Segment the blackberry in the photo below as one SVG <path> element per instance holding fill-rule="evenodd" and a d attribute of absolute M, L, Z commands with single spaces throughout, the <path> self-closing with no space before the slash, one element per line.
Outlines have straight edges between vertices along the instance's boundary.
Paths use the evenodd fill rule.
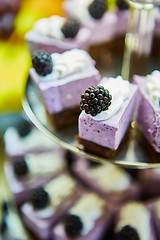
<path fill-rule="evenodd" d="M 77 21 L 72 19 L 68 19 L 63 26 L 61 30 L 65 38 L 74 38 L 77 34 L 79 30 L 80 26 L 80 25 Z"/>
<path fill-rule="evenodd" d="M 19 136 L 23 138 L 24 137 L 25 137 L 31 132 L 32 128 L 31 123 L 29 121 L 25 120 L 23 120 L 17 127 L 17 129 Z"/>
<path fill-rule="evenodd" d="M 127 225 L 123 227 L 121 231 L 116 233 L 115 236 L 115 240 L 140 240 L 140 239 L 136 230 L 130 226 L 128 225 Z"/>
<path fill-rule="evenodd" d="M 74 237 L 75 236 L 79 235 L 83 227 L 83 225 L 81 221 L 80 217 L 71 214 L 69 215 L 65 218 L 65 222 L 64 224 L 65 230 L 67 234 Z"/>
<path fill-rule="evenodd" d="M 94 0 L 93 3 L 90 4 L 88 9 L 91 16 L 96 19 L 101 19 L 103 16 L 105 12 L 107 7 L 106 4 L 106 0 Z"/>
<path fill-rule="evenodd" d="M 33 66 L 36 71 L 39 75 L 45 76 L 50 73 L 52 72 L 53 64 L 52 58 L 51 58 L 50 54 L 47 53 L 47 52 L 40 50 L 41 51 L 36 51 L 32 56 L 32 60 Z"/>
<path fill-rule="evenodd" d="M 31 197 L 31 201 L 33 205 L 34 208 L 37 209 L 42 209 L 46 207 L 49 203 L 49 196 L 47 192 L 45 191 L 43 187 L 40 187 L 36 188 L 33 192 L 33 193 Z"/>
<path fill-rule="evenodd" d="M 121 10 L 128 10 L 129 8 L 129 6 L 125 0 L 117 0 L 117 7 Z"/>
<path fill-rule="evenodd" d="M 28 171 L 28 167 L 27 164 L 23 158 L 17 158 L 17 159 L 13 161 L 13 166 L 14 172 L 16 176 L 21 177 L 27 175 L 29 170 Z"/>
<path fill-rule="evenodd" d="M 104 87 L 103 86 L 100 86 L 96 87 L 89 87 L 89 88 L 85 90 L 85 93 L 81 95 L 81 99 L 80 106 L 81 110 L 84 110 L 87 114 L 91 114 L 92 116 L 96 116 L 97 114 L 102 112 L 103 111 L 108 110 L 108 108 L 111 104 L 112 96 L 110 95 L 108 90 L 104 89 Z"/>

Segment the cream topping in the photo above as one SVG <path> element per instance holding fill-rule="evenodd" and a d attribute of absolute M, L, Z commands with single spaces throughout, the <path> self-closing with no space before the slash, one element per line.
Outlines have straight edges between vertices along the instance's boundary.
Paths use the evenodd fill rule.
<path fill-rule="evenodd" d="M 69 212 L 72 214 L 79 216 L 83 224 L 83 228 L 81 234 L 84 235 L 85 235 L 93 229 L 91 228 L 94 228 L 96 220 L 100 218 L 102 216 L 103 212 L 104 205 L 104 201 L 94 193 L 87 193 L 89 194 L 84 194 L 78 202 L 71 208 Z"/>
<path fill-rule="evenodd" d="M 58 39 L 64 39 L 64 36 L 61 30 L 61 29 L 64 24 L 66 20 L 65 18 L 58 16 L 57 17 L 56 15 L 49 18 L 43 18 L 37 21 L 34 26 L 33 31 L 45 36 L 49 36 Z"/>
<path fill-rule="evenodd" d="M 93 181 L 96 181 L 102 189 L 108 192 L 118 192 L 125 191 L 129 186 L 131 181 L 129 175 L 122 169 L 116 166 L 110 164 L 99 166 L 89 169 L 89 176 L 95 180 Z"/>
<path fill-rule="evenodd" d="M 26 160 L 28 167 L 29 165 L 30 174 L 34 176 L 36 175 L 47 174 L 53 174 L 57 172 L 58 172 L 65 167 L 64 159 L 60 155 L 57 151 L 56 151 L 49 153 L 33 154 L 29 154 L 25 156 L 25 162 Z"/>
<path fill-rule="evenodd" d="M 89 20 L 92 19 L 93 19 L 91 15 L 89 13 L 88 9 L 89 5 L 95 0 L 73 0 L 71 1 L 72 5 L 72 6 L 74 10 L 74 12 L 72 12 L 73 16 L 78 20 L 83 23 L 84 23 Z"/>
<path fill-rule="evenodd" d="M 58 208 L 61 203 L 68 197 L 72 194 L 74 193 L 75 188 L 76 184 L 74 180 L 68 175 L 65 174 L 58 177 L 49 183 L 45 188 L 45 190 L 49 193 L 50 197 L 51 205 L 54 210 Z"/>
<path fill-rule="evenodd" d="M 67 51 L 61 54 L 57 53 L 55 53 L 51 55 L 53 62 L 53 71 L 49 74 L 43 77 L 44 76 L 39 76 L 39 80 L 42 81 L 53 81 L 54 79 L 58 79 L 63 78 L 74 73 L 80 72 L 81 71 L 86 67 L 87 67 L 90 62 L 91 62 L 91 58 L 87 52 L 83 50 L 77 49 L 72 49 L 74 50 Z"/>
<path fill-rule="evenodd" d="M 160 107 L 160 72 L 156 70 L 157 71 L 153 71 L 150 75 L 147 75 L 146 88 L 149 95 L 157 106 Z"/>
<path fill-rule="evenodd" d="M 109 90 L 109 91 L 112 96 L 112 100 L 108 110 L 104 111 L 99 114 L 98 113 L 95 117 L 91 116 L 94 120 L 99 121 L 106 120 L 110 118 L 116 114 L 121 108 L 124 102 L 125 101 L 129 98 L 131 91 L 130 84 L 128 80 L 122 80 L 124 79 L 120 76 L 116 77 L 118 78 L 103 78 L 100 83 L 99 85 L 103 86 L 104 88 Z"/>
<path fill-rule="evenodd" d="M 120 210 L 120 220 L 119 222 L 116 230 L 119 231 L 126 225 L 129 225 L 134 228 L 137 232 L 141 240 L 149 240 L 150 238 L 150 213 L 144 205 L 140 203 L 136 202 L 132 202 L 127 204 Z"/>

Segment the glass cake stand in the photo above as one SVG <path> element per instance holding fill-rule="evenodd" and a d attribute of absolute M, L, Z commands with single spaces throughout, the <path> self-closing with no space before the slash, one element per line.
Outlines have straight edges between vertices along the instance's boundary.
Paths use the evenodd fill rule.
<path fill-rule="evenodd" d="M 135 124 L 133 120 L 130 130 L 130 135 L 128 143 L 125 146 L 123 151 L 114 159 L 106 159 L 87 153 L 81 149 L 78 148 L 78 144 L 75 138 L 78 132 L 78 128 L 77 123 L 73 126 L 57 131 L 51 126 L 40 95 L 35 85 L 29 79 L 26 84 L 25 92 L 23 102 L 23 107 L 26 113 L 32 122 L 36 127 L 53 141 L 62 147 L 66 149 L 71 151 L 76 154 L 90 159 L 100 163 L 104 164 L 109 161 L 120 166 L 127 168 L 145 169 L 148 168 L 160 168 L 160 163 L 153 163 L 149 162 L 147 155 L 144 150 L 141 146 L 139 135 L 135 128 Z"/>
<path fill-rule="evenodd" d="M 58 131 L 54 130 L 50 124 L 45 111 L 44 107 L 43 102 L 36 88 L 32 82 L 28 80 L 26 85 L 24 97 L 23 102 L 23 107 L 26 113 L 32 122 L 46 135 L 52 140 L 62 147 L 82 156 L 104 164 L 109 161 L 123 167 L 130 168 L 142 169 L 149 168 L 160 168 L 160 163 L 152 163 L 149 159 L 142 146 L 142 141 L 134 121 L 132 122 L 129 134 L 129 140 L 125 146 L 124 151 L 119 154 L 116 159 L 107 160 L 103 158 L 90 154 L 86 153 L 83 149 L 78 148 L 78 144 L 75 139 L 75 137 L 77 134 L 78 127 L 77 125 Z M 114 77 L 121 73 L 124 79 L 130 79 L 134 72 L 135 73 L 139 74 L 138 69 L 134 68 L 133 67 L 137 61 L 139 67 L 139 61 L 143 62 L 144 70 L 148 70 L 150 72 L 155 69 L 149 67 L 149 69 L 147 65 L 151 50 L 154 33 L 155 16 L 156 6 L 160 4 L 160 0 L 127 0 L 130 6 L 129 17 L 128 31 L 126 35 L 125 42 L 125 49 L 122 68 L 121 70 L 121 62 L 116 59 L 117 66 L 115 66 L 107 72 L 107 76 L 111 76 Z M 102 76 L 106 76 L 105 69 L 101 71 Z M 147 74 L 148 72 L 142 71 L 141 74 Z"/>

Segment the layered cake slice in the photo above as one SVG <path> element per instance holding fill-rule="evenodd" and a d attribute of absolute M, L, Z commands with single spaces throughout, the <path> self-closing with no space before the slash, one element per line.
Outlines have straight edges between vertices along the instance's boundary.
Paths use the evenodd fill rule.
<path fill-rule="evenodd" d="M 68 210 L 66 215 L 53 229 L 53 239 L 58 240 L 68 240 L 72 239 L 79 240 L 101 240 L 104 233 L 104 232 L 108 232 L 109 228 L 110 228 L 113 221 L 113 212 L 114 212 L 112 208 L 104 202 L 104 200 L 94 193 L 90 192 L 83 194 L 79 200 Z"/>
<path fill-rule="evenodd" d="M 44 18 L 37 21 L 34 26 L 32 30 L 27 33 L 25 37 L 28 43 L 30 50 L 31 53 L 38 50 L 44 50 L 51 54 L 52 53 L 62 53 L 65 51 L 70 50 L 76 48 L 83 49 L 87 50 L 89 42 L 91 35 L 90 30 L 86 28 L 81 26 L 80 25 L 76 20 L 71 19 L 67 19 L 63 17 L 57 16 L 56 15 L 49 18 Z"/>
<path fill-rule="evenodd" d="M 72 178 L 67 174 L 63 174 L 54 179 L 44 187 L 39 187 L 35 189 L 29 201 L 23 205 L 22 205 L 21 209 L 21 213 L 25 224 L 30 231 L 34 233 L 37 238 L 41 239 L 49 239 L 51 236 L 51 229 L 56 222 L 65 214 L 68 208 L 72 206 L 81 193 L 80 187 L 73 178 Z"/>
<path fill-rule="evenodd" d="M 134 181 L 132 179 L 130 175 L 122 169 L 112 164 L 106 163 L 105 165 L 99 164 L 95 162 L 95 163 L 84 158 L 78 158 L 73 165 L 73 171 L 76 177 L 86 186 L 93 190 L 100 195 L 108 202 L 112 203 L 116 205 L 119 205 L 129 200 L 138 199 L 138 198 L 140 194 L 140 188 L 138 184 Z"/>
<path fill-rule="evenodd" d="M 30 70 L 30 76 L 31 78 L 38 88 L 42 96 L 45 103 L 46 108 L 53 122 L 54 127 L 58 129 L 72 124 L 77 121 L 78 115 L 80 111 L 79 105 L 81 92 L 83 92 L 88 85 L 97 85 L 100 80 L 100 75 L 98 71 L 95 67 L 95 63 L 86 51 L 77 49 L 75 49 L 61 54 L 55 53 L 50 55 L 43 51 L 35 52 L 32 57 L 33 66 Z"/>
<path fill-rule="evenodd" d="M 9 186 L 16 199 L 17 203 L 19 204 L 27 200 L 31 195 L 34 189 L 39 186 L 44 185 L 59 174 L 65 171 L 66 167 L 64 156 L 64 154 L 65 154 L 63 149 L 58 149 L 51 152 L 48 152 L 36 154 L 28 154 L 24 156 L 19 157 L 21 156 L 16 157 L 11 161 L 7 161 L 5 164 L 5 171 Z"/>
<path fill-rule="evenodd" d="M 134 75 L 134 82 L 138 85 L 139 91 L 139 95 L 137 111 L 137 120 L 138 126 L 147 141 L 144 140 L 144 144 L 146 149 L 150 154 L 150 159 L 151 157 L 152 161 L 159 162 L 160 160 L 160 87 L 159 83 L 160 79 L 160 73 L 159 71 L 155 71 L 148 75 L 146 77 Z"/>
<path fill-rule="evenodd" d="M 145 240 L 153 240 L 157 239 L 155 235 L 154 229 L 152 216 L 151 213 L 143 203 L 137 202 L 129 202 L 121 208 L 117 216 L 116 224 L 115 229 L 115 235 L 114 239 L 117 240 Z"/>
<path fill-rule="evenodd" d="M 19 156 L 24 155 L 28 153 L 33 153 L 42 152 L 46 151 L 53 150 L 56 146 L 50 139 L 43 134 L 27 120 L 23 119 L 22 120 L 17 126 L 12 126 L 7 129 L 4 135 L 5 151 L 9 157 L 13 158 Z"/>
<path fill-rule="evenodd" d="M 79 142 L 81 148 L 88 152 L 107 158 L 115 156 L 121 148 L 123 144 L 126 140 L 125 136 L 128 129 L 132 120 L 136 102 L 137 96 L 137 85 L 132 84 L 118 76 L 117 78 L 103 78 L 97 87 L 90 87 L 86 89 L 84 94 L 81 95 L 81 107 L 82 111 L 79 117 L 79 135 L 77 138 Z"/>

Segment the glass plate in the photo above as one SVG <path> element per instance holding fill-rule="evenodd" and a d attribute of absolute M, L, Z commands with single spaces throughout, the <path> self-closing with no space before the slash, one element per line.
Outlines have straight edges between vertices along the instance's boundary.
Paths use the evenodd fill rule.
<path fill-rule="evenodd" d="M 77 124 L 71 127 L 66 128 L 58 131 L 53 129 L 53 128 L 50 124 L 44 107 L 43 102 L 37 89 L 33 83 L 29 79 L 26 84 L 24 97 L 23 102 L 23 106 L 24 110 L 30 119 L 36 127 L 46 135 L 53 141 L 62 147 L 75 153 L 79 155 L 93 160 L 100 163 L 104 164 L 109 161 L 120 166 L 127 168 L 145 169 L 146 168 L 160 168 L 160 163 L 153 163 L 149 162 L 147 155 L 141 145 L 138 131 L 136 129 L 134 121 L 131 124 L 130 132 L 129 136 L 129 140 L 125 146 L 123 151 L 114 159 L 107 159 L 90 154 L 89 154 L 82 150 L 78 149 L 78 144 L 74 137 L 78 134 L 77 130 L 78 128 Z"/>

